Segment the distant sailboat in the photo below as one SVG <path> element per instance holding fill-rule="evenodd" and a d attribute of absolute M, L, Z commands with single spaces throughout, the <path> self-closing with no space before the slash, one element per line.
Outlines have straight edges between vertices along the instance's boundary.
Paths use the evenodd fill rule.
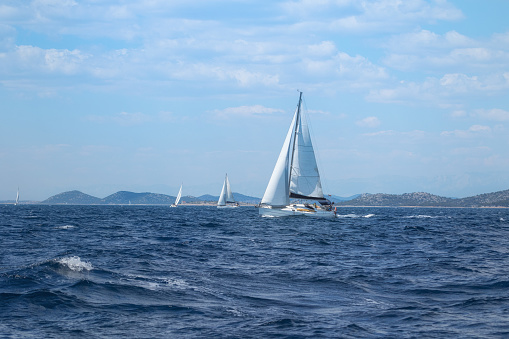
<path fill-rule="evenodd" d="M 19 188 L 18 186 L 16 200 L 15 199 L 15 204 L 13 205 L 18 205 L 19 203 Z"/>
<path fill-rule="evenodd" d="M 309 132 L 308 125 L 302 114 L 302 92 L 300 92 L 297 108 L 279 156 L 259 208 L 259 214 L 263 216 L 276 217 L 302 215 L 314 217 L 336 217 L 330 201 L 324 197 L 314 151 Z M 316 201 L 320 204 L 302 204 L 290 203 L 290 198 Z"/>
<path fill-rule="evenodd" d="M 170 207 L 177 207 L 179 202 L 181 198 L 182 192 L 182 183 L 181 185 L 178 193 L 174 204 L 170 205 Z"/>
<path fill-rule="evenodd" d="M 230 182 L 229 182 L 227 174 L 226 173 L 225 179 L 219 199 L 217 205 L 218 208 L 224 208 L 228 207 L 231 208 L 238 207 L 238 203 L 236 202 L 235 201 L 231 188 Z"/>

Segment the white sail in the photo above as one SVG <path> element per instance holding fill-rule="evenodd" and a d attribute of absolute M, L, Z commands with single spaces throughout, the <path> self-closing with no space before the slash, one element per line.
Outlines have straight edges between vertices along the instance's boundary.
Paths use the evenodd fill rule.
<path fill-rule="evenodd" d="M 223 185 L 219 198 L 217 205 L 220 206 L 225 206 L 226 204 L 226 179 L 224 183 L 223 184 Z"/>
<path fill-rule="evenodd" d="M 226 206 L 226 203 L 235 203 L 235 202 L 231 188 L 231 187 L 227 174 L 226 174 L 222 189 L 218 201 L 217 205 L 220 206 Z"/>
<path fill-rule="evenodd" d="M 175 201 L 174 205 L 177 206 L 181 198 L 182 192 L 182 184 L 181 184 L 178 194 Z"/>
<path fill-rule="evenodd" d="M 19 189 L 18 187 L 17 194 L 15 204 L 16 206 L 19 202 Z"/>
<path fill-rule="evenodd" d="M 309 131 L 307 122 L 304 115 L 301 114 L 297 128 L 293 158 L 290 175 L 290 197 L 303 198 L 324 198 L 316 159 Z"/>
<path fill-rule="evenodd" d="M 261 202 L 263 205 L 278 206 L 287 206 L 290 202 L 288 181 L 289 183 L 289 165 L 290 145 L 293 133 L 294 133 L 294 125 L 299 113 L 299 108 L 297 108 L 292 121 L 276 164 Z"/>
<path fill-rule="evenodd" d="M 231 186 L 227 174 L 225 179 L 226 189 L 226 202 L 234 203 L 235 201 L 231 188 Z"/>

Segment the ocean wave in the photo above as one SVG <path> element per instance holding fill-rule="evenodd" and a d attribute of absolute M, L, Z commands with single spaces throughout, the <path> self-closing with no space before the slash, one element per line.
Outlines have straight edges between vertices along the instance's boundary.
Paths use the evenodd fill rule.
<path fill-rule="evenodd" d="M 80 257 L 76 256 L 71 256 L 73 257 L 66 257 L 56 260 L 59 264 L 63 266 L 68 268 L 73 271 L 80 272 L 84 270 L 89 271 L 93 269 L 93 267 L 91 263 L 86 261 L 82 261 Z"/>

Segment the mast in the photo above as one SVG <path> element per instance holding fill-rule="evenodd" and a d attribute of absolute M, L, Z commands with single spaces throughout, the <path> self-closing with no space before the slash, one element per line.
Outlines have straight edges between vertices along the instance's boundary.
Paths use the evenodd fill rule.
<path fill-rule="evenodd" d="M 288 183 L 288 187 L 290 187 L 292 174 L 293 162 L 296 145 L 296 139 L 298 131 L 298 127 L 300 123 L 300 113 L 301 109 L 302 93 L 303 92 L 299 91 L 300 94 L 299 99 L 297 111 L 295 124 L 294 127 L 294 131 L 293 142 L 291 159 L 290 163 L 290 167 Z"/>

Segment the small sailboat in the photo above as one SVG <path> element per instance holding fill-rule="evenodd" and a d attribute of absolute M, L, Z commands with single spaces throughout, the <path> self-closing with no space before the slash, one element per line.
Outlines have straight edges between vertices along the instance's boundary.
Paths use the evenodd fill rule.
<path fill-rule="evenodd" d="M 13 205 L 18 205 L 19 203 L 19 188 L 18 186 L 16 200 L 15 199 L 15 204 Z"/>
<path fill-rule="evenodd" d="M 182 183 L 181 185 L 175 201 L 174 204 L 170 205 L 170 207 L 177 207 L 179 202 L 181 198 L 182 192 Z"/>
<path fill-rule="evenodd" d="M 217 205 L 218 208 L 224 208 L 228 207 L 231 208 L 238 207 L 238 204 L 235 200 L 232 193 L 231 186 L 227 175 L 226 173 L 225 179 L 220 196 L 219 197 Z"/>
<path fill-rule="evenodd" d="M 302 111 L 302 92 L 300 92 L 298 104 L 291 124 L 278 159 L 259 207 L 259 214 L 268 217 L 297 216 L 301 215 L 313 217 L 336 217 L 330 201 L 324 197 L 319 173 L 307 123 Z M 314 203 L 291 203 L 290 198 L 317 201 Z"/>

